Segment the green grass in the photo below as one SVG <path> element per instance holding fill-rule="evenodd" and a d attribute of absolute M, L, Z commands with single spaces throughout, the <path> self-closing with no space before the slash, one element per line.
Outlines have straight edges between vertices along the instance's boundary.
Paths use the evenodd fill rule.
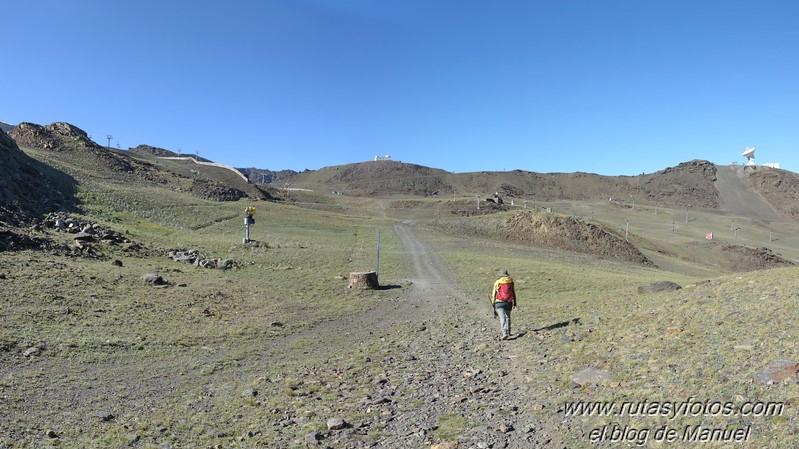
<path fill-rule="evenodd" d="M 785 416 L 752 418 L 758 429 L 752 443 L 789 448 L 796 432 L 797 383 L 765 387 L 753 379 L 772 360 L 797 357 L 795 267 L 738 275 L 721 273 L 689 254 L 697 249 L 695 232 L 706 228 L 721 233 L 727 217 L 703 213 L 677 233 L 642 225 L 647 217 L 670 222 L 681 211 L 630 211 L 631 229 L 659 263 L 657 269 L 445 232 L 435 223 L 449 220 L 442 198 L 386 198 L 356 199 L 297 193 L 297 205 L 255 201 L 215 203 L 151 185 L 92 178 L 65 159 L 56 164 L 76 174 L 82 215 L 120 232 L 150 250 L 152 257 L 131 256 L 120 247 L 97 247 L 103 257 L 95 260 L 41 252 L 0 253 L 0 353 L 0 430 L 15 429 L 22 434 L 13 439 L 0 432 L 0 441 L 14 447 L 47 447 L 56 443 L 42 436 L 49 426 L 57 426 L 60 447 L 131 447 L 131 433 L 139 436 L 139 446 L 260 447 L 272 441 L 300 441 L 306 433 L 323 429 L 325 418 L 340 414 L 338 403 L 374 394 L 371 382 L 385 374 L 384 357 L 406 348 L 393 339 L 429 339 L 427 335 L 402 323 L 388 325 L 358 343 L 343 333 L 321 343 L 312 328 L 366 309 L 376 310 L 393 292 L 347 290 L 347 274 L 376 268 L 378 229 L 381 237 L 380 283 L 405 286 L 413 273 L 392 224 L 397 220 L 421 220 L 415 230 L 450 267 L 458 290 L 488 312 L 489 290 L 499 268 L 508 268 L 517 283 L 520 309 L 513 316 L 515 331 L 527 333 L 513 345 L 519 380 L 529 385 L 533 399 L 545 406 L 542 416 L 575 399 L 621 401 L 704 399 L 782 401 L 788 406 Z M 236 260 L 240 268 L 221 272 L 171 262 L 164 250 L 197 248 L 212 257 Z M 612 385 L 574 388 L 569 377 L 586 366 L 607 369 L 618 378 Z M 567 214 L 570 207 L 601 222 L 618 224 L 623 217 L 609 207 L 553 203 L 547 205 Z M 439 416 L 435 437 L 443 441 L 456 440 L 470 424 L 458 413 Z M 637 293 L 639 284 L 668 279 L 684 286 L 680 291 L 645 296 Z M 444 350 L 456 333 L 452 321 L 427 323 Z M 249 245 L 242 244 L 244 207 L 258 207 Z M 570 419 L 570 425 L 587 431 L 607 423 L 607 418 Z M 143 283 L 146 273 L 159 273 L 173 284 L 162 290 Z M 592 447 L 573 430 L 565 435 L 567 447 Z M 395 399 L 398 411 L 424 406 L 417 400 Z M 110 407 L 117 418 L 100 423 L 92 414 Z M 475 358 L 493 357 L 493 346 L 473 347 Z M 653 427 L 660 420 L 634 417 L 624 423 Z M 356 436 L 367 446 L 381 435 L 378 425 L 367 435 Z M 296 427 L 271 425 L 286 415 L 298 419 Z M 21 354 L 30 347 L 40 348 L 40 355 L 25 358 Z M 69 235 L 50 233 L 50 237 L 71 245 Z M 364 416 L 355 413 L 341 417 L 355 423 Z M 754 230 L 741 237 L 762 243 Z M 787 237 L 777 243 L 787 250 L 794 240 Z M 241 395 L 246 388 L 258 389 L 257 397 Z M 671 424 L 684 425 L 694 422 L 684 418 Z"/>
<path fill-rule="evenodd" d="M 439 417 L 438 428 L 433 431 L 434 435 L 439 439 L 443 441 L 455 441 L 457 438 L 468 424 L 466 418 L 457 414 L 448 414 Z"/>

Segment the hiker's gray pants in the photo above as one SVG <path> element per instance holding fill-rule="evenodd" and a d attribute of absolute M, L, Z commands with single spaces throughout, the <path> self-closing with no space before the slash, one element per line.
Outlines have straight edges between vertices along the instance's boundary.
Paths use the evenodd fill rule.
<path fill-rule="evenodd" d="M 495 307 L 500 323 L 500 330 L 503 335 L 510 335 L 511 331 L 511 308 L 510 304 L 497 303 Z"/>

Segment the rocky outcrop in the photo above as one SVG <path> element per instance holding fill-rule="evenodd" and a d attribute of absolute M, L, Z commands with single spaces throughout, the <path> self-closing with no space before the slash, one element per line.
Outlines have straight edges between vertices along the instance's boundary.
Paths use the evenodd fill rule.
<path fill-rule="evenodd" d="M 643 192 L 649 200 L 657 203 L 672 204 L 689 207 L 718 208 L 720 203 L 719 194 L 714 184 L 716 178 L 717 168 L 715 164 L 705 160 L 693 160 L 688 162 L 682 163 L 675 167 L 670 167 L 648 176 L 641 186 Z"/>
<path fill-rule="evenodd" d="M 101 148 L 98 144 L 91 140 L 85 131 L 73 125 L 63 122 L 57 122 L 44 126 L 27 122 L 23 122 L 16 126 L 9 134 L 20 146 L 55 151 L 59 151 L 77 146 L 89 148 Z"/>
<path fill-rule="evenodd" d="M 37 161 L 21 151 L 14 139 L 0 130 L 0 194 L 0 218 L 7 223 L 13 223 L 17 221 L 13 216 L 34 216 L 52 210 L 69 207 L 74 203 L 73 190 L 75 180 L 63 173 Z"/>
<path fill-rule="evenodd" d="M 200 179 L 195 179 L 192 183 L 191 191 L 196 195 L 201 198 L 209 200 L 222 202 L 225 201 L 235 201 L 248 196 L 245 192 L 227 185 L 212 181 Z"/>

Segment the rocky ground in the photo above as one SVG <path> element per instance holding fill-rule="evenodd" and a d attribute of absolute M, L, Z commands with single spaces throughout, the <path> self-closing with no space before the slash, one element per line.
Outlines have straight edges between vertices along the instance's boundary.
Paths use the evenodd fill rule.
<path fill-rule="evenodd" d="M 410 225 L 396 226 L 415 269 L 411 288 L 400 292 L 376 310 L 318 326 L 301 334 L 270 342 L 270 349 L 262 356 L 261 363 L 272 363 L 275 357 L 285 357 L 294 342 L 311 335 L 315 342 L 302 346 L 303 359 L 324 358 L 326 363 L 303 370 L 305 380 L 294 386 L 302 398 L 320 393 L 301 393 L 311 385 L 322 384 L 340 398 L 336 407 L 300 413 L 292 406 L 276 407 L 272 425 L 276 438 L 269 447 L 291 447 L 298 444 L 313 447 L 352 448 L 368 447 L 389 448 L 431 447 L 438 448 L 507 448 L 562 447 L 562 430 L 556 421 L 557 414 L 541 412 L 550 406 L 541 397 L 547 392 L 530 389 L 529 380 L 536 375 L 534 366 L 521 367 L 515 346 L 526 341 L 527 346 L 540 344 L 549 334 L 543 329 L 539 332 L 517 329 L 511 340 L 500 342 L 498 324 L 489 311 L 488 301 L 465 297 L 459 291 L 443 263 L 426 245 L 416 238 Z M 298 429 L 320 419 L 327 423 L 327 429 L 313 429 L 298 436 Z M 351 348 L 351 359 L 338 360 L 330 341 L 336 341 L 336 348 Z M 261 388 L 263 393 L 286 383 L 286 378 L 271 378 Z"/>
<path fill-rule="evenodd" d="M 140 279 L 111 276 L 112 284 L 92 291 L 103 277 L 93 272 L 70 272 L 45 259 L 0 264 L 2 288 L 34 280 L 46 290 L 69 282 L 87 289 L 88 298 L 48 294 L 47 308 L 29 311 L 56 320 L 81 320 L 82 326 L 101 321 L 117 307 L 126 307 L 124 318 L 135 324 L 128 338 L 110 339 L 83 353 L 80 348 L 92 339 L 64 334 L 30 341 L 0 332 L 0 448 L 45 447 L 100 447 L 176 449 L 190 447 L 227 448 L 492 448 L 556 448 L 619 447 L 609 442 L 590 444 L 589 431 L 615 421 L 566 415 L 564 401 L 645 400 L 660 395 L 672 401 L 707 393 L 700 399 L 799 401 L 791 329 L 780 325 L 775 307 L 758 308 L 749 298 L 757 294 L 761 301 L 795 301 L 795 296 L 779 288 L 760 292 L 742 279 L 728 291 L 709 285 L 691 289 L 665 304 L 638 296 L 616 322 L 608 320 L 607 297 L 581 311 L 561 310 L 556 315 L 524 300 L 516 316 L 513 339 L 500 341 L 497 321 L 491 316 L 487 296 L 467 296 L 430 245 L 418 238 L 411 222 L 394 226 L 413 270 L 399 285 L 384 285 L 378 293 L 350 292 L 364 301 L 362 311 L 297 328 L 288 314 L 281 321 L 256 319 L 259 327 L 274 328 L 275 334 L 243 328 L 228 338 L 200 337 L 196 331 L 174 344 L 146 337 L 148 328 L 170 326 L 156 311 L 170 289 L 151 289 L 158 292 L 126 306 L 102 299 L 143 283 Z M 254 311 L 235 305 L 242 295 L 231 287 L 207 297 L 181 301 L 189 317 L 181 326 L 201 326 L 204 320 L 229 320 L 231 328 Z M 711 420 L 715 425 L 751 428 L 751 441 L 765 442 L 771 433 L 784 437 L 794 431 L 792 412 L 769 419 Z M 767 337 L 741 336 L 740 330 L 752 324 L 753 319 L 778 325 L 760 329 Z M 656 418 L 622 417 L 622 423 L 656 428 Z M 784 342 L 784 350 L 756 355 L 763 341 Z M 777 376 L 772 376 L 763 368 L 777 363 Z M 301 303 L 284 305 L 302 315 Z M 704 374 L 702 370 L 709 359 L 714 367 Z M 181 270 L 172 268 L 169 275 L 179 278 Z M 711 298 L 719 293 L 725 308 Z M 561 323 L 545 317 L 561 316 Z"/>

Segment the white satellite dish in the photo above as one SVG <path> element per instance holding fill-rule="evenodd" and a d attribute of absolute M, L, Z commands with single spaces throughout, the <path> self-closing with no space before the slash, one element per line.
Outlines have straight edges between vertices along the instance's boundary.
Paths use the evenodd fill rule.
<path fill-rule="evenodd" d="M 755 166 L 754 158 L 755 148 L 753 147 L 747 147 L 743 153 L 742 152 L 742 156 L 747 158 L 749 160 L 748 161 L 745 166 Z"/>

